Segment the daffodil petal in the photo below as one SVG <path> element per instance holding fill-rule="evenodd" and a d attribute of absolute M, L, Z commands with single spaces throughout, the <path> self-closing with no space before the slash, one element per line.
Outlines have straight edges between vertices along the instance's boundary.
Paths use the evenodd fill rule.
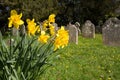
<path fill-rule="evenodd" d="M 12 25 L 13 21 L 9 21 L 8 26 L 8 27 L 12 27 Z"/>
<path fill-rule="evenodd" d="M 19 16 L 20 19 L 22 17 L 22 13 L 20 13 Z"/>
<path fill-rule="evenodd" d="M 45 35 L 45 31 L 41 31 L 41 35 Z"/>
<path fill-rule="evenodd" d="M 26 19 L 26 22 L 29 23 L 30 21 L 30 19 Z"/>
<path fill-rule="evenodd" d="M 19 22 L 19 26 L 20 25 L 24 24 L 24 21 L 20 20 Z"/>
<path fill-rule="evenodd" d="M 13 15 L 17 15 L 17 11 L 16 10 L 12 10 L 11 13 L 11 17 Z"/>

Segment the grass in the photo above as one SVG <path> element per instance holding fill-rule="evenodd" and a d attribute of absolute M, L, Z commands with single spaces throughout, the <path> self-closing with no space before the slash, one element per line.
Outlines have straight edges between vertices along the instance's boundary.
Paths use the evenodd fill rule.
<path fill-rule="evenodd" d="M 79 44 L 77 45 L 72 43 L 68 45 L 68 46 L 63 49 L 59 50 L 58 53 L 54 54 L 55 55 L 50 58 L 50 63 L 52 63 L 52 66 L 48 68 L 45 72 L 40 78 L 40 80 L 120 80 L 120 47 L 117 47 L 105 46 L 102 41 L 102 36 L 99 34 L 97 34 L 95 39 L 90 39 L 84 38 L 80 36 L 79 37 Z"/>

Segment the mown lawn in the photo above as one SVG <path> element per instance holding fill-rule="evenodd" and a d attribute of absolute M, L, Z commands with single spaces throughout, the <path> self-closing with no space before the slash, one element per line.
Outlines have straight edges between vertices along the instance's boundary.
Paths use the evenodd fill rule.
<path fill-rule="evenodd" d="M 40 80 L 120 80 L 120 47 L 115 47 L 105 46 L 102 41 L 102 36 L 98 34 L 97 34 L 95 39 L 87 39 L 80 36 L 79 37 L 79 43 L 78 45 L 72 44 L 72 43 L 68 45 L 68 46 L 63 49 L 59 50 L 59 53 L 55 53 L 53 57 L 50 58 L 50 63 L 54 64 L 46 70 L 44 74 L 40 77 Z"/>

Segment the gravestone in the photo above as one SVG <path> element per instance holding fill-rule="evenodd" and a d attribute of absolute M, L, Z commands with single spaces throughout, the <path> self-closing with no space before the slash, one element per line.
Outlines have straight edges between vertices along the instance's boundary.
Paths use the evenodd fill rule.
<path fill-rule="evenodd" d="M 72 43 L 78 44 L 78 31 L 75 25 L 69 24 L 68 24 L 66 28 L 68 31 L 69 29 L 69 42 Z"/>
<path fill-rule="evenodd" d="M 105 45 L 114 46 L 120 46 L 120 20 L 116 18 L 109 18 L 104 24 L 102 27 L 102 32 L 103 42 Z"/>
<path fill-rule="evenodd" d="M 81 33 L 80 27 L 80 23 L 78 22 L 76 22 L 75 25 L 76 26 L 78 31 L 78 35 L 82 34 Z"/>
<path fill-rule="evenodd" d="M 95 27 L 93 23 L 89 20 L 88 19 L 82 27 L 82 36 L 86 38 L 95 38 Z"/>

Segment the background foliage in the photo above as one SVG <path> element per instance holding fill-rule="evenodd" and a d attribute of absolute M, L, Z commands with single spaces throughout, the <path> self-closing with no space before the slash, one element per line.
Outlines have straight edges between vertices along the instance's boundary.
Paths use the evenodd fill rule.
<path fill-rule="evenodd" d="M 1 26 L 6 26 L 7 20 L 8 15 L 11 9 L 16 9 L 16 10 L 21 12 L 25 15 L 23 15 L 24 19 L 29 18 L 34 18 L 38 21 L 41 21 L 48 17 L 49 14 L 54 13 L 58 16 L 56 16 L 56 21 L 60 27 L 60 25 L 66 25 L 69 21 L 73 22 L 73 23 L 77 21 L 81 23 L 82 24 L 87 20 L 89 19 L 90 20 L 96 25 L 102 25 L 106 19 L 110 18 L 111 17 L 119 17 L 119 13 L 117 14 L 116 15 L 115 11 L 120 5 L 120 1 L 118 0 L 85 0 L 0 0 L 0 22 Z"/>

